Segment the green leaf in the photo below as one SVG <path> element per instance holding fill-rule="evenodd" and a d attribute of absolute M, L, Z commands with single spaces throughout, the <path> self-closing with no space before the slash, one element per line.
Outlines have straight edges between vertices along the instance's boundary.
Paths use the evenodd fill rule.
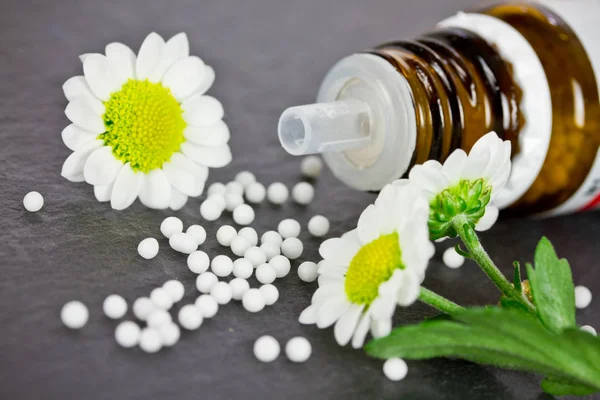
<path fill-rule="evenodd" d="M 564 259 L 558 259 L 554 249 L 549 240 L 545 237 L 540 240 L 535 253 L 535 270 L 527 264 L 528 275 L 534 300 L 540 320 L 552 331 L 559 332 L 567 328 L 576 328 L 575 315 L 575 307 L 574 288 L 571 271 L 568 262 Z"/>
<path fill-rule="evenodd" d="M 514 269 L 513 280 L 514 287 L 520 292 L 522 291 L 522 286 L 521 284 L 522 280 L 521 273 L 520 264 L 518 261 L 514 261 L 516 262 L 513 262 Z"/>
<path fill-rule="evenodd" d="M 592 394 L 598 390 L 592 387 L 569 382 L 554 378 L 550 377 L 546 377 L 542 382 L 542 386 L 543 390 L 547 393 L 555 396 L 572 395 L 582 396 Z"/>
<path fill-rule="evenodd" d="M 513 299 L 503 296 L 500 300 L 501 307 L 504 309 L 510 309 L 526 313 L 527 314 L 536 317 L 523 303 Z"/>

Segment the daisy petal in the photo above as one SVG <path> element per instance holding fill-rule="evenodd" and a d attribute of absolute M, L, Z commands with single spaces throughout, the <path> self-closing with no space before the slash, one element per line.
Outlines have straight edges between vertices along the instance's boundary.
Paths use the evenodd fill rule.
<path fill-rule="evenodd" d="M 482 177 L 482 173 L 486 170 L 492 157 L 491 148 L 495 139 L 493 135 L 487 134 L 476 142 L 470 151 L 464 166 L 462 175 L 461 176 L 462 179 L 477 179 Z"/>
<path fill-rule="evenodd" d="M 376 319 L 391 318 L 395 310 L 397 298 L 393 295 L 388 294 L 384 295 L 380 294 L 373 302 L 369 311 L 371 312 L 372 316 Z"/>
<path fill-rule="evenodd" d="M 96 53 L 84 53 L 79 56 L 79 58 L 82 63 L 86 61 L 85 60 L 89 55 L 94 54 L 98 54 Z"/>
<path fill-rule="evenodd" d="M 127 46 L 119 42 L 115 42 L 107 45 L 105 49 L 106 57 L 111 61 L 117 75 L 122 84 L 126 82 L 129 79 L 135 78 L 136 56 L 134 52 Z"/>
<path fill-rule="evenodd" d="M 136 62 L 136 73 L 137 79 L 142 80 L 149 78 L 158 66 L 160 62 L 161 57 L 165 43 L 162 37 L 153 31 L 145 39 L 140 48 Z"/>
<path fill-rule="evenodd" d="M 378 338 L 386 336 L 391 332 L 392 327 L 391 318 L 388 318 L 380 320 L 371 320 L 371 332 L 374 338 Z"/>
<path fill-rule="evenodd" d="M 99 140 L 95 140 L 82 146 L 72 153 L 65 161 L 62 167 L 61 175 L 70 181 L 77 182 L 83 181 L 83 172 L 84 166 L 90 154 L 103 145 L 103 141 Z"/>
<path fill-rule="evenodd" d="M 410 170 L 409 177 L 410 181 L 414 183 L 427 192 L 434 195 L 449 187 L 449 183 L 445 176 L 438 170 L 434 167 L 423 165 L 416 165 Z"/>
<path fill-rule="evenodd" d="M 367 244 L 378 238 L 380 236 L 379 231 L 377 224 L 377 214 L 374 205 L 369 205 L 361 214 L 359 218 L 356 230 L 358 235 L 360 239 L 362 244 Z"/>
<path fill-rule="evenodd" d="M 85 60 L 83 64 L 83 69 L 86 80 L 94 94 L 101 100 L 105 101 L 109 100 L 111 93 L 119 90 L 124 82 L 114 69 L 113 64 L 107 57 L 99 54 L 90 54 Z"/>
<path fill-rule="evenodd" d="M 232 158 L 231 152 L 229 146 L 225 145 L 214 147 L 207 147 L 195 145 L 190 142 L 184 142 L 181 146 L 181 151 L 188 157 L 195 162 L 212 168 L 219 168 L 225 166 L 231 162 Z"/>
<path fill-rule="evenodd" d="M 74 151 L 81 146 L 92 141 L 96 140 L 98 135 L 94 133 L 85 130 L 79 127 L 74 124 L 70 124 L 63 130 L 61 135 L 64 143 L 69 149 Z"/>
<path fill-rule="evenodd" d="M 389 234 L 393 232 L 395 228 L 394 223 L 394 218 L 389 217 L 391 213 L 393 213 L 396 207 L 397 197 L 396 199 L 397 190 L 398 189 L 388 183 L 381 191 L 375 202 L 376 219 L 377 227 L 379 234 Z"/>
<path fill-rule="evenodd" d="M 351 241 L 339 238 L 332 238 L 323 242 L 319 248 L 319 252 L 323 259 L 329 260 L 339 265 L 344 266 L 348 266 L 360 248 L 358 244 Z"/>
<path fill-rule="evenodd" d="M 456 185 L 460 181 L 462 172 L 467 159 L 467 155 L 465 151 L 461 149 L 455 149 L 445 161 L 442 168 L 442 172 L 448 180 L 450 186 Z"/>
<path fill-rule="evenodd" d="M 162 85 L 170 89 L 174 97 L 179 101 L 181 101 L 193 94 L 198 87 L 207 79 L 204 66 L 205 66 L 204 62 L 199 58 L 195 56 L 190 56 L 177 61 L 172 67 L 167 70 L 162 81 Z"/>
<path fill-rule="evenodd" d="M 170 161 L 163 164 L 163 170 L 172 186 L 187 196 L 197 197 L 203 192 L 205 183 L 208 175 L 208 168 L 195 163 L 180 153 L 174 153 L 171 157 Z"/>
<path fill-rule="evenodd" d="M 314 324 L 316 323 L 317 315 L 317 310 L 316 306 L 312 305 L 303 310 L 299 317 L 299 323 L 305 325 L 309 325 Z"/>
<path fill-rule="evenodd" d="M 321 275 L 335 277 L 341 277 L 345 276 L 346 272 L 347 272 L 348 268 L 347 266 L 339 266 L 329 260 L 323 260 L 318 263 L 318 274 Z"/>
<path fill-rule="evenodd" d="M 106 202 L 110 200 L 113 187 L 113 183 L 109 185 L 95 185 L 94 188 L 94 194 L 97 201 L 102 202 Z"/>
<path fill-rule="evenodd" d="M 213 68 L 207 65 L 205 65 L 203 69 L 203 80 L 194 90 L 191 96 L 202 95 L 207 92 L 215 81 L 215 72 Z"/>
<path fill-rule="evenodd" d="M 318 306 L 322 305 L 328 300 L 332 298 L 343 298 L 345 295 L 343 284 L 330 284 L 323 286 L 319 287 L 314 293 L 311 299 L 311 304 Z"/>
<path fill-rule="evenodd" d="M 349 342 L 353 335 L 365 305 L 358 305 L 354 304 L 356 305 L 352 305 L 350 309 L 346 311 L 336 323 L 334 329 L 334 336 L 337 342 L 341 346 L 345 346 Z"/>
<path fill-rule="evenodd" d="M 67 100 L 72 101 L 79 97 L 95 97 L 90 88 L 84 76 L 75 76 L 68 79 L 63 85 L 63 91 Z"/>
<path fill-rule="evenodd" d="M 146 207 L 154 209 L 164 209 L 168 208 L 171 200 L 171 186 L 169 180 L 164 172 L 160 169 L 155 169 L 146 174 L 143 186 L 141 189 L 139 194 L 140 200 Z"/>
<path fill-rule="evenodd" d="M 111 207 L 116 210 L 123 210 L 130 206 L 135 200 L 137 198 L 144 181 L 144 175 L 141 173 L 135 173 L 128 162 L 121 169 L 118 174 L 115 181 L 111 196 Z"/>
<path fill-rule="evenodd" d="M 362 347 L 370 326 L 370 322 L 371 318 L 369 314 L 363 314 L 357 326 L 352 339 L 352 347 L 355 349 Z"/>
<path fill-rule="evenodd" d="M 360 239 L 355 229 L 352 230 L 345 233 L 340 237 L 343 239 L 348 240 L 355 243 L 356 245 L 360 247 L 361 246 Z"/>
<path fill-rule="evenodd" d="M 113 183 L 119 171 L 123 165 L 122 161 L 115 158 L 112 152 L 112 147 L 108 146 L 103 146 L 92 153 L 86 161 L 83 172 L 86 182 L 92 185 L 107 185 Z"/>
<path fill-rule="evenodd" d="M 403 281 L 400 288 L 398 292 L 397 301 L 398 305 L 405 307 L 407 307 L 411 305 L 418 299 L 420 291 L 420 279 L 415 274 L 410 271 L 405 271 Z"/>
<path fill-rule="evenodd" d="M 485 214 L 483 216 L 478 222 L 474 228 L 478 231 L 485 231 L 489 229 L 494 225 L 498 218 L 499 213 L 499 209 L 494 206 L 488 205 L 485 210 Z"/>
<path fill-rule="evenodd" d="M 88 131 L 98 134 L 105 132 L 106 129 L 102 117 L 103 111 L 99 113 L 99 106 L 104 110 L 104 106 L 99 101 L 95 104 L 88 101 L 82 98 L 78 98 L 73 101 L 69 102 L 65 110 L 65 114 L 69 120 L 78 126 Z"/>
<path fill-rule="evenodd" d="M 329 285 L 343 285 L 345 281 L 345 278 L 343 277 L 338 276 L 334 277 L 322 275 L 320 275 L 317 281 L 319 286 L 322 287 Z"/>
<path fill-rule="evenodd" d="M 176 211 L 182 208 L 186 203 L 189 197 L 185 195 L 172 186 L 171 188 L 171 197 L 169 205 L 169 208 L 174 211 Z"/>
<path fill-rule="evenodd" d="M 220 146 L 228 143 L 230 136 L 230 132 L 228 126 L 221 120 L 220 120 L 213 124 L 208 126 L 201 126 L 187 125 L 184 131 L 185 138 L 199 145 L 210 147 Z"/>
<path fill-rule="evenodd" d="M 201 95 L 203 96 L 195 96 L 181 104 L 181 106 L 184 112 L 183 117 L 187 123 L 200 126 L 208 126 L 212 125 L 223 118 L 224 114 L 223 106 L 218 100 L 211 96 Z"/>
<path fill-rule="evenodd" d="M 179 33 L 167 41 L 162 51 L 160 62 L 149 78 L 149 81 L 156 83 L 162 80 L 167 70 L 171 67 L 178 61 L 189 56 L 189 44 L 187 36 L 185 33 Z"/>
<path fill-rule="evenodd" d="M 327 300 L 318 310 L 317 320 L 316 324 L 318 328 L 323 329 L 328 327 L 334 324 L 352 305 L 351 303 L 347 301 L 345 297 L 337 297 Z"/>

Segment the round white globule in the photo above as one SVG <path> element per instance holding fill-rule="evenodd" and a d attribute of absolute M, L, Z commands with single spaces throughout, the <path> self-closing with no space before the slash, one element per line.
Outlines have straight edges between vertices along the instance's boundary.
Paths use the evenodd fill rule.
<path fill-rule="evenodd" d="M 581 309 L 587 308 L 591 302 L 592 298 L 592 293 L 587 287 L 579 285 L 575 287 L 575 302 L 576 308 Z"/>
<path fill-rule="evenodd" d="M 250 242 L 251 246 L 256 246 L 258 243 L 258 235 L 255 229 L 251 227 L 243 227 L 238 233 L 238 235 L 246 238 Z"/>
<path fill-rule="evenodd" d="M 169 347 L 175 345 L 178 341 L 180 337 L 180 329 L 175 323 L 171 322 L 160 326 L 157 330 L 161 338 L 162 345 Z"/>
<path fill-rule="evenodd" d="M 249 312 L 254 313 L 261 311 L 265 306 L 265 300 L 260 290 L 255 288 L 251 288 L 243 295 L 242 300 L 243 307 Z"/>
<path fill-rule="evenodd" d="M 163 284 L 163 288 L 169 295 L 171 299 L 174 303 L 179 302 L 183 298 L 185 291 L 184 285 L 180 281 L 176 280 L 169 280 Z"/>
<path fill-rule="evenodd" d="M 255 217 L 255 213 L 253 208 L 246 204 L 242 204 L 238 206 L 233 210 L 233 218 L 236 223 L 240 225 L 248 225 L 253 222 Z"/>
<path fill-rule="evenodd" d="M 403 359 L 397 358 L 391 358 L 386 360 L 383 366 L 383 372 L 387 378 L 393 381 L 399 381 L 405 378 L 407 374 L 408 370 L 407 364 Z"/>
<path fill-rule="evenodd" d="M 248 248 L 244 254 L 244 258 L 251 262 L 251 263 L 255 268 L 262 264 L 263 264 L 267 261 L 265 253 L 258 247 L 254 246 L 252 246 Z"/>
<path fill-rule="evenodd" d="M 328 233 L 330 226 L 329 220 L 325 217 L 321 215 L 315 215 L 309 220 L 308 225 L 308 230 L 311 235 L 315 237 L 323 237 Z"/>
<path fill-rule="evenodd" d="M 234 239 L 237 235 L 237 231 L 233 226 L 227 225 L 222 225 L 217 231 L 216 236 L 218 243 L 224 246 L 229 247 Z"/>
<path fill-rule="evenodd" d="M 214 274 L 219 277 L 225 277 L 231 274 L 233 267 L 233 262 L 228 256 L 224 255 L 219 255 L 212 259 L 211 265 L 211 269 Z"/>
<path fill-rule="evenodd" d="M 238 278 L 233 278 L 229 283 L 231 289 L 232 297 L 235 300 L 241 300 L 246 291 L 250 289 L 249 283 L 248 283 L 246 279 Z"/>
<path fill-rule="evenodd" d="M 37 212 L 43 207 L 44 203 L 44 198 L 38 191 L 33 191 L 26 194 L 23 199 L 23 204 L 26 210 L 30 212 Z"/>
<path fill-rule="evenodd" d="M 280 247 L 273 243 L 266 242 L 261 245 L 260 248 L 264 253 L 266 257 L 266 260 L 269 261 L 274 257 L 277 255 L 280 255 L 281 251 Z"/>
<path fill-rule="evenodd" d="M 289 196 L 289 190 L 284 184 L 279 182 L 276 182 L 269 185 L 267 191 L 267 197 L 270 203 L 277 205 L 280 205 L 286 202 Z"/>
<path fill-rule="evenodd" d="M 115 330 L 115 340 L 119 346 L 126 348 L 130 348 L 136 346 L 139 342 L 141 333 L 141 329 L 135 322 L 131 321 L 124 321 L 119 324 Z"/>
<path fill-rule="evenodd" d="M 214 195 L 209 195 L 206 200 L 215 203 L 215 204 L 219 209 L 221 213 L 225 210 L 226 206 L 225 194 L 212 194 Z"/>
<path fill-rule="evenodd" d="M 230 193 L 234 193 L 239 195 L 243 195 L 244 191 L 244 186 L 240 183 L 236 181 L 231 181 L 226 184 L 226 194 Z"/>
<path fill-rule="evenodd" d="M 275 269 L 277 278 L 282 278 L 286 276 L 290 272 L 291 266 L 290 260 L 286 257 L 282 255 L 277 255 L 272 258 L 268 263 Z"/>
<path fill-rule="evenodd" d="M 127 310 L 127 304 L 125 300 L 122 296 L 115 294 L 107 296 L 103 303 L 103 311 L 106 316 L 111 319 L 117 319 L 122 318 L 125 314 Z"/>
<path fill-rule="evenodd" d="M 199 274 L 206 272 L 209 268 L 210 262 L 209 256 L 203 251 L 194 251 L 188 256 L 187 261 L 188 268 L 194 273 Z"/>
<path fill-rule="evenodd" d="M 457 253 L 454 247 L 450 247 L 444 251 L 442 258 L 445 265 L 450 268 L 455 269 L 460 267 L 464 264 L 465 258 L 461 255 Z"/>
<path fill-rule="evenodd" d="M 245 190 L 245 196 L 248 202 L 255 204 L 258 204 L 263 202 L 266 196 L 266 191 L 265 186 L 258 182 L 255 182 L 248 185 Z"/>
<path fill-rule="evenodd" d="M 275 280 L 277 276 L 276 271 L 271 265 L 267 263 L 263 263 L 257 267 L 255 275 L 258 281 L 263 284 L 270 284 Z"/>
<path fill-rule="evenodd" d="M 188 304 L 181 308 L 178 314 L 178 318 L 180 325 L 184 328 L 188 330 L 194 330 L 198 329 L 201 325 L 203 321 L 202 315 L 200 311 L 196 306 L 192 304 Z"/>
<path fill-rule="evenodd" d="M 280 351 L 280 346 L 276 339 L 271 336 L 265 335 L 256 340 L 254 344 L 253 351 L 255 356 L 259 361 L 264 362 L 271 362 L 275 360 L 279 355 Z"/>
<path fill-rule="evenodd" d="M 231 301 L 232 297 L 232 289 L 228 282 L 221 281 L 216 283 L 212 288 L 210 294 L 216 300 L 219 305 L 223 305 L 227 304 Z"/>
<path fill-rule="evenodd" d="M 139 343 L 139 347 L 146 353 L 154 353 L 159 351 L 162 347 L 162 339 L 159 333 L 156 329 L 150 328 L 144 328 L 141 332 Z"/>
<path fill-rule="evenodd" d="M 174 233 L 179 233 L 183 232 L 183 223 L 179 218 L 171 216 L 164 219 L 160 226 L 160 231 L 166 238 L 170 238 Z"/>
<path fill-rule="evenodd" d="M 314 282 L 318 277 L 318 271 L 317 273 L 318 268 L 316 263 L 309 261 L 307 261 L 300 264 L 297 271 L 299 277 L 302 281 L 307 282 Z"/>
<path fill-rule="evenodd" d="M 199 292 L 207 294 L 211 291 L 212 287 L 218 282 L 218 278 L 214 273 L 210 272 L 205 272 L 197 276 L 196 282 L 196 286 Z"/>
<path fill-rule="evenodd" d="M 86 306 L 82 302 L 78 301 L 70 301 L 65 304 L 61 310 L 61 320 L 65 326 L 71 329 L 79 329 L 83 327 L 87 323 L 89 316 L 89 312 Z"/>
<path fill-rule="evenodd" d="M 256 181 L 256 178 L 254 174 L 248 171 L 240 171 L 235 177 L 235 181 L 239 183 L 245 188 Z"/>
<path fill-rule="evenodd" d="M 154 238 L 146 238 L 141 241 L 138 245 L 137 249 L 140 256 L 147 260 L 154 258 L 158 254 L 159 250 L 159 245 L 158 241 Z"/>
<path fill-rule="evenodd" d="M 280 247 L 283 241 L 283 239 L 279 233 L 275 231 L 271 230 L 264 233 L 261 238 L 261 244 L 270 243 L 277 245 L 279 247 Z"/>
<path fill-rule="evenodd" d="M 197 307 L 204 318 L 212 318 L 217 312 L 219 307 L 217 302 L 214 297 L 208 294 L 203 294 L 198 297 L 195 302 L 195 306 Z"/>
<path fill-rule="evenodd" d="M 207 192 L 207 196 L 210 196 L 216 194 L 221 195 L 225 195 L 226 191 L 226 188 L 224 184 L 219 182 L 214 182 L 216 183 L 211 184 L 208 189 Z"/>
<path fill-rule="evenodd" d="M 198 225 L 190 225 L 186 231 L 186 233 L 190 236 L 197 242 L 198 246 L 203 244 L 205 241 L 207 236 L 206 231 L 202 226 Z"/>
<path fill-rule="evenodd" d="M 173 305 L 173 301 L 170 294 L 165 289 L 161 287 L 162 288 L 156 288 L 152 290 L 150 294 L 150 298 L 157 308 L 165 310 L 169 310 Z"/>
<path fill-rule="evenodd" d="M 215 221 L 220 217 L 222 213 L 222 209 L 220 206 L 220 204 L 213 199 L 207 199 L 201 203 L 200 209 L 200 213 L 203 219 L 207 221 Z"/>
<path fill-rule="evenodd" d="M 132 307 L 133 312 L 137 319 L 144 321 L 148 318 L 149 315 L 157 309 L 156 305 L 147 297 L 142 297 L 135 300 Z"/>
<path fill-rule="evenodd" d="M 169 239 L 169 244 L 173 250 L 177 251 L 184 254 L 190 254 L 197 250 L 198 246 L 197 242 L 192 236 L 185 233 L 174 233 Z"/>
<path fill-rule="evenodd" d="M 233 262 L 233 274 L 236 278 L 247 279 L 252 275 L 254 268 L 251 262 L 244 258 L 239 258 Z"/>
<path fill-rule="evenodd" d="M 242 236 L 236 236 L 233 240 L 231 244 L 231 249 L 234 254 L 240 257 L 243 257 L 246 251 L 251 245 L 247 238 L 246 238 Z"/>
<path fill-rule="evenodd" d="M 259 289 L 265 301 L 265 305 L 269 306 L 273 304 L 277 301 L 279 297 L 279 293 L 277 288 L 274 285 L 270 284 L 263 284 Z"/>
<path fill-rule="evenodd" d="M 245 203 L 242 195 L 238 193 L 228 193 L 225 195 L 226 207 L 227 211 L 231 212 L 238 206 Z"/>
<path fill-rule="evenodd" d="M 301 205 L 308 205 L 313 201 L 315 193 L 314 187 L 310 184 L 306 182 L 299 182 L 293 187 L 292 192 L 292 196 L 295 202 Z"/>
<path fill-rule="evenodd" d="M 294 337 L 287 342 L 285 349 L 286 355 L 289 360 L 293 362 L 299 363 L 304 362 L 310 357 L 312 350 L 311 344 L 306 338 L 302 337 Z"/>
<path fill-rule="evenodd" d="M 323 163 L 319 156 L 311 155 L 304 158 L 301 163 L 301 172 L 304 177 L 312 179 L 316 178 L 320 175 L 323 165 Z"/>
<path fill-rule="evenodd" d="M 298 237 L 301 230 L 301 226 L 299 222 L 293 219 L 283 219 L 278 225 L 278 231 L 282 238 L 284 239 L 292 237 Z"/>
<path fill-rule="evenodd" d="M 580 327 L 580 331 L 581 330 L 588 333 L 592 334 L 593 336 L 597 336 L 597 334 L 596 329 L 589 325 L 584 325 Z"/>
<path fill-rule="evenodd" d="M 148 326 L 153 328 L 157 328 L 163 325 L 172 321 L 171 315 L 166 311 L 162 309 L 157 309 L 151 313 L 148 317 L 146 321 Z"/>
<path fill-rule="evenodd" d="M 293 260 L 299 258 L 303 251 L 303 245 L 299 238 L 291 237 L 284 240 L 281 247 L 282 253 L 285 256 L 289 259 Z"/>

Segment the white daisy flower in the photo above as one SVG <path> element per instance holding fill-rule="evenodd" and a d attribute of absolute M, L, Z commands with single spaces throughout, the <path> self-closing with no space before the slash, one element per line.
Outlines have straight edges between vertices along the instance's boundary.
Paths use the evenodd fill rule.
<path fill-rule="evenodd" d="M 387 185 L 381 192 L 374 205 L 367 207 L 360 216 L 356 229 L 338 238 L 329 239 L 320 246 L 320 253 L 324 260 L 319 268 L 319 287 L 312 298 L 311 305 L 302 312 L 298 321 L 304 324 L 315 324 L 320 328 L 326 328 L 334 324 L 334 334 L 337 342 L 343 346 L 351 341 L 354 349 L 362 346 L 369 329 L 374 337 L 386 336 L 391 330 L 392 318 L 396 305 L 408 306 L 418 298 L 427 265 L 434 252 L 433 244 L 429 240 L 427 223 L 429 208 L 427 200 L 418 188 L 412 185 L 398 186 Z"/>
<path fill-rule="evenodd" d="M 214 70 L 197 57 L 190 56 L 187 36 L 182 32 L 165 42 L 159 34 L 151 33 L 146 37 L 137 55 L 123 43 L 112 43 L 106 46 L 105 54 L 86 54 L 81 57 L 84 75 L 70 78 L 62 87 L 69 102 L 64 113 L 72 123 L 63 130 L 62 137 L 67 147 L 74 151 L 63 164 L 61 175 L 74 183 L 84 181 L 94 186 L 94 192 L 98 201 L 110 201 L 112 208 L 119 210 L 127 208 L 138 198 L 147 207 L 157 209 L 171 208 L 175 210 L 183 207 L 189 197 L 199 196 L 203 191 L 209 168 L 224 167 L 232 158 L 228 143 L 230 136 L 229 128 L 222 120 L 224 113 L 221 103 L 217 99 L 203 94 L 211 87 L 215 77 Z"/>
<path fill-rule="evenodd" d="M 490 132 L 477 141 L 468 155 L 461 149 L 455 150 L 446 160 L 443 165 L 437 161 L 431 160 L 413 167 L 409 174 L 409 181 L 423 190 L 430 201 L 430 228 L 433 239 L 443 238 L 449 234 L 455 236 L 452 232 L 451 221 L 455 215 L 462 214 L 466 216 L 469 222 L 474 225 L 475 229 L 481 231 L 489 229 L 495 222 L 498 216 L 498 208 L 494 206 L 492 202 L 506 183 L 510 174 L 511 166 L 511 141 L 502 141 L 495 132 Z M 406 180 L 398 180 L 395 185 L 403 185 Z"/>

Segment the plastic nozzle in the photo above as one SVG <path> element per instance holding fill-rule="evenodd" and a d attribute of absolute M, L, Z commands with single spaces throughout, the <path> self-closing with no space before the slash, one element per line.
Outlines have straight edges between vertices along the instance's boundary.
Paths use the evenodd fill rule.
<path fill-rule="evenodd" d="M 283 148 L 292 155 L 300 155 L 329 152 L 337 152 L 362 147 L 368 145 L 371 139 L 370 130 L 371 126 L 369 108 L 367 104 L 358 100 L 351 99 L 347 100 L 291 107 L 285 110 L 280 117 L 278 125 L 278 135 Z"/>

